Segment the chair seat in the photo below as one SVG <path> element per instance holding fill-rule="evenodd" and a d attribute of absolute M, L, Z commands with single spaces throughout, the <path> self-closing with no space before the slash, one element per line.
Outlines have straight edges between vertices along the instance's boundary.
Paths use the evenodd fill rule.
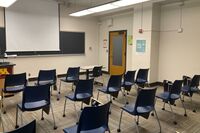
<path fill-rule="evenodd" d="M 137 84 L 143 84 L 147 82 L 146 80 L 138 78 L 136 81 Z"/>
<path fill-rule="evenodd" d="M 92 97 L 92 95 L 88 93 L 82 93 L 76 94 L 76 98 L 75 95 L 75 93 L 72 93 L 66 96 L 65 97 L 73 101 L 81 101 L 85 99 L 87 99 L 91 97 Z"/>
<path fill-rule="evenodd" d="M 114 93 L 119 91 L 119 88 L 111 87 L 110 86 L 107 90 L 107 87 L 103 87 L 99 89 L 98 90 L 102 92 L 110 94 L 108 93 Z"/>
<path fill-rule="evenodd" d="M 79 133 L 105 133 L 106 129 L 107 128 L 101 127 L 99 128 L 86 131 L 82 131 Z M 63 129 L 64 132 L 67 133 L 77 133 L 77 131 L 78 125 L 73 125 L 75 126 L 72 126 L 68 128 Z"/>
<path fill-rule="evenodd" d="M 122 86 L 124 87 L 129 86 L 131 86 L 135 83 L 124 81 L 126 82 L 122 82 Z"/>
<path fill-rule="evenodd" d="M 163 92 L 165 93 L 161 93 L 157 95 L 156 96 L 156 97 L 167 101 L 179 99 L 180 97 L 180 95 L 175 94 L 171 94 L 171 96 L 169 92 Z M 170 96 L 169 97 L 169 95 L 170 95 Z"/>
<path fill-rule="evenodd" d="M 181 90 L 183 92 L 187 93 L 191 91 L 192 92 L 199 92 L 200 91 L 199 88 L 195 87 L 190 87 L 186 85 L 187 86 L 183 86 Z"/>
<path fill-rule="evenodd" d="M 138 115 L 148 113 L 152 111 L 153 110 L 155 109 L 151 106 L 146 106 L 142 107 L 138 106 L 135 112 L 135 105 L 133 104 L 129 104 L 121 108 L 124 110 L 129 113 L 133 115 Z"/>
<path fill-rule="evenodd" d="M 3 89 L 4 92 L 9 93 L 15 93 L 23 91 L 24 87 L 24 85 L 19 85 L 17 86 L 9 86 L 5 88 L 7 89 Z"/>
<path fill-rule="evenodd" d="M 78 81 L 78 79 L 74 77 L 68 77 L 64 79 L 61 79 L 61 81 L 66 82 L 74 82 Z"/>
<path fill-rule="evenodd" d="M 25 108 L 25 110 L 23 110 L 21 102 L 19 105 L 18 103 L 18 106 L 22 111 L 32 111 L 36 110 L 41 109 L 49 104 L 46 100 L 41 100 L 43 101 L 32 102 L 28 102 L 24 104 Z"/>
<path fill-rule="evenodd" d="M 46 84 L 54 85 L 56 83 L 52 80 L 46 80 L 42 81 L 39 81 L 39 85 L 48 85 Z"/>

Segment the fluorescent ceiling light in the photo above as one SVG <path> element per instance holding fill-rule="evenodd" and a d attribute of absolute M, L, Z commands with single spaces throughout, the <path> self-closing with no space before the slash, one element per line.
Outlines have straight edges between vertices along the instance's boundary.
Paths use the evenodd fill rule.
<path fill-rule="evenodd" d="M 70 16 L 73 16 L 78 17 L 87 15 L 100 12 L 106 11 L 122 7 L 136 4 L 149 1 L 151 0 L 119 0 L 117 1 L 106 4 L 94 7 L 80 11 L 70 14 Z"/>
<path fill-rule="evenodd" d="M 111 3 L 112 4 L 120 7 L 132 5 L 144 2 L 149 1 L 150 0 L 121 0 Z"/>
<path fill-rule="evenodd" d="M 114 5 L 111 3 L 103 5 L 102 5 L 88 9 L 90 11 L 95 12 L 95 13 L 109 10 L 114 9 L 120 7 L 115 5 Z"/>
<path fill-rule="evenodd" d="M 70 14 L 70 16 L 78 17 L 88 15 L 93 13 L 95 12 L 90 11 L 86 9 L 87 10 L 84 10 Z"/>
<path fill-rule="evenodd" d="M 16 3 L 16 0 L 0 0 L 0 6 L 3 7 L 7 7 L 11 6 L 15 1 Z"/>

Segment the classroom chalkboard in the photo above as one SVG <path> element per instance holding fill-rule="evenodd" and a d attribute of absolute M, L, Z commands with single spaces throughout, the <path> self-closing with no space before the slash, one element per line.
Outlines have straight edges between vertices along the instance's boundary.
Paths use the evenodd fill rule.
<path fill-rule="evenodd" d="M 47 55 L 64 54 L 84 54 L 85 52 L 85 32 L 75 32 L 61 31 L 59 32 L 60 36 L 59 43 L 60 47 L 60 51 L 29 51 L 11 52 L 6 52 L 8 56 L 9 55 L 16 54 L 17 56 L 42 55 Z M 5 32 L 5 28 L 0 28 L 0 55 L 3 55 L 6 50 Z"/>
<path fill-rule="evenodd" d="M 85 33 L 83 32 L 60 32 L 60 49 L 62 50 L 62 54 L 84 54 L 85 52 Z"/>
<path fill-rule="evenodd" d="M 3 56 L 4 53 L 6 48 L 5 47 L 5 28 L 1 27 L 0 28 L 0 57 Z"/>

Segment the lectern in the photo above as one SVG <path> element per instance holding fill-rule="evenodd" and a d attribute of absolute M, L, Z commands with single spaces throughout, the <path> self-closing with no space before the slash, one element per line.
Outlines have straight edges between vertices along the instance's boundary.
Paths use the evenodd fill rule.
<path fill-rule="evenodd" d="M 7 62 L 0 62 L 0 95 L 2 92 L 3 87 L 4 89 L 4 85 L 5 75 L 9 74 L 13 74 L 15 64 L 14 64 Z"/>

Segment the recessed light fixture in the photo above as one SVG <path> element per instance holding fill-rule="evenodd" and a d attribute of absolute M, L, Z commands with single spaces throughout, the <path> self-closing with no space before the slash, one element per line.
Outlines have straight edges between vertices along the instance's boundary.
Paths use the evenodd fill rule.
<path fill-rule="evenodd" d="M 18 0 L 0 0 L 0 7 L 9 7 L 10 6 Z"/>
<path fill-rule="evenodd" d="M 105 4 L 94 7 L 80 11 L 70 14 L 70 16 L 78 17 L 87 15 L 100 12 L 106 11 L 122 7 L 136 4 L 148 1 L 151 1 L 149 0 L 120 0 L 116 1 Z"/>

